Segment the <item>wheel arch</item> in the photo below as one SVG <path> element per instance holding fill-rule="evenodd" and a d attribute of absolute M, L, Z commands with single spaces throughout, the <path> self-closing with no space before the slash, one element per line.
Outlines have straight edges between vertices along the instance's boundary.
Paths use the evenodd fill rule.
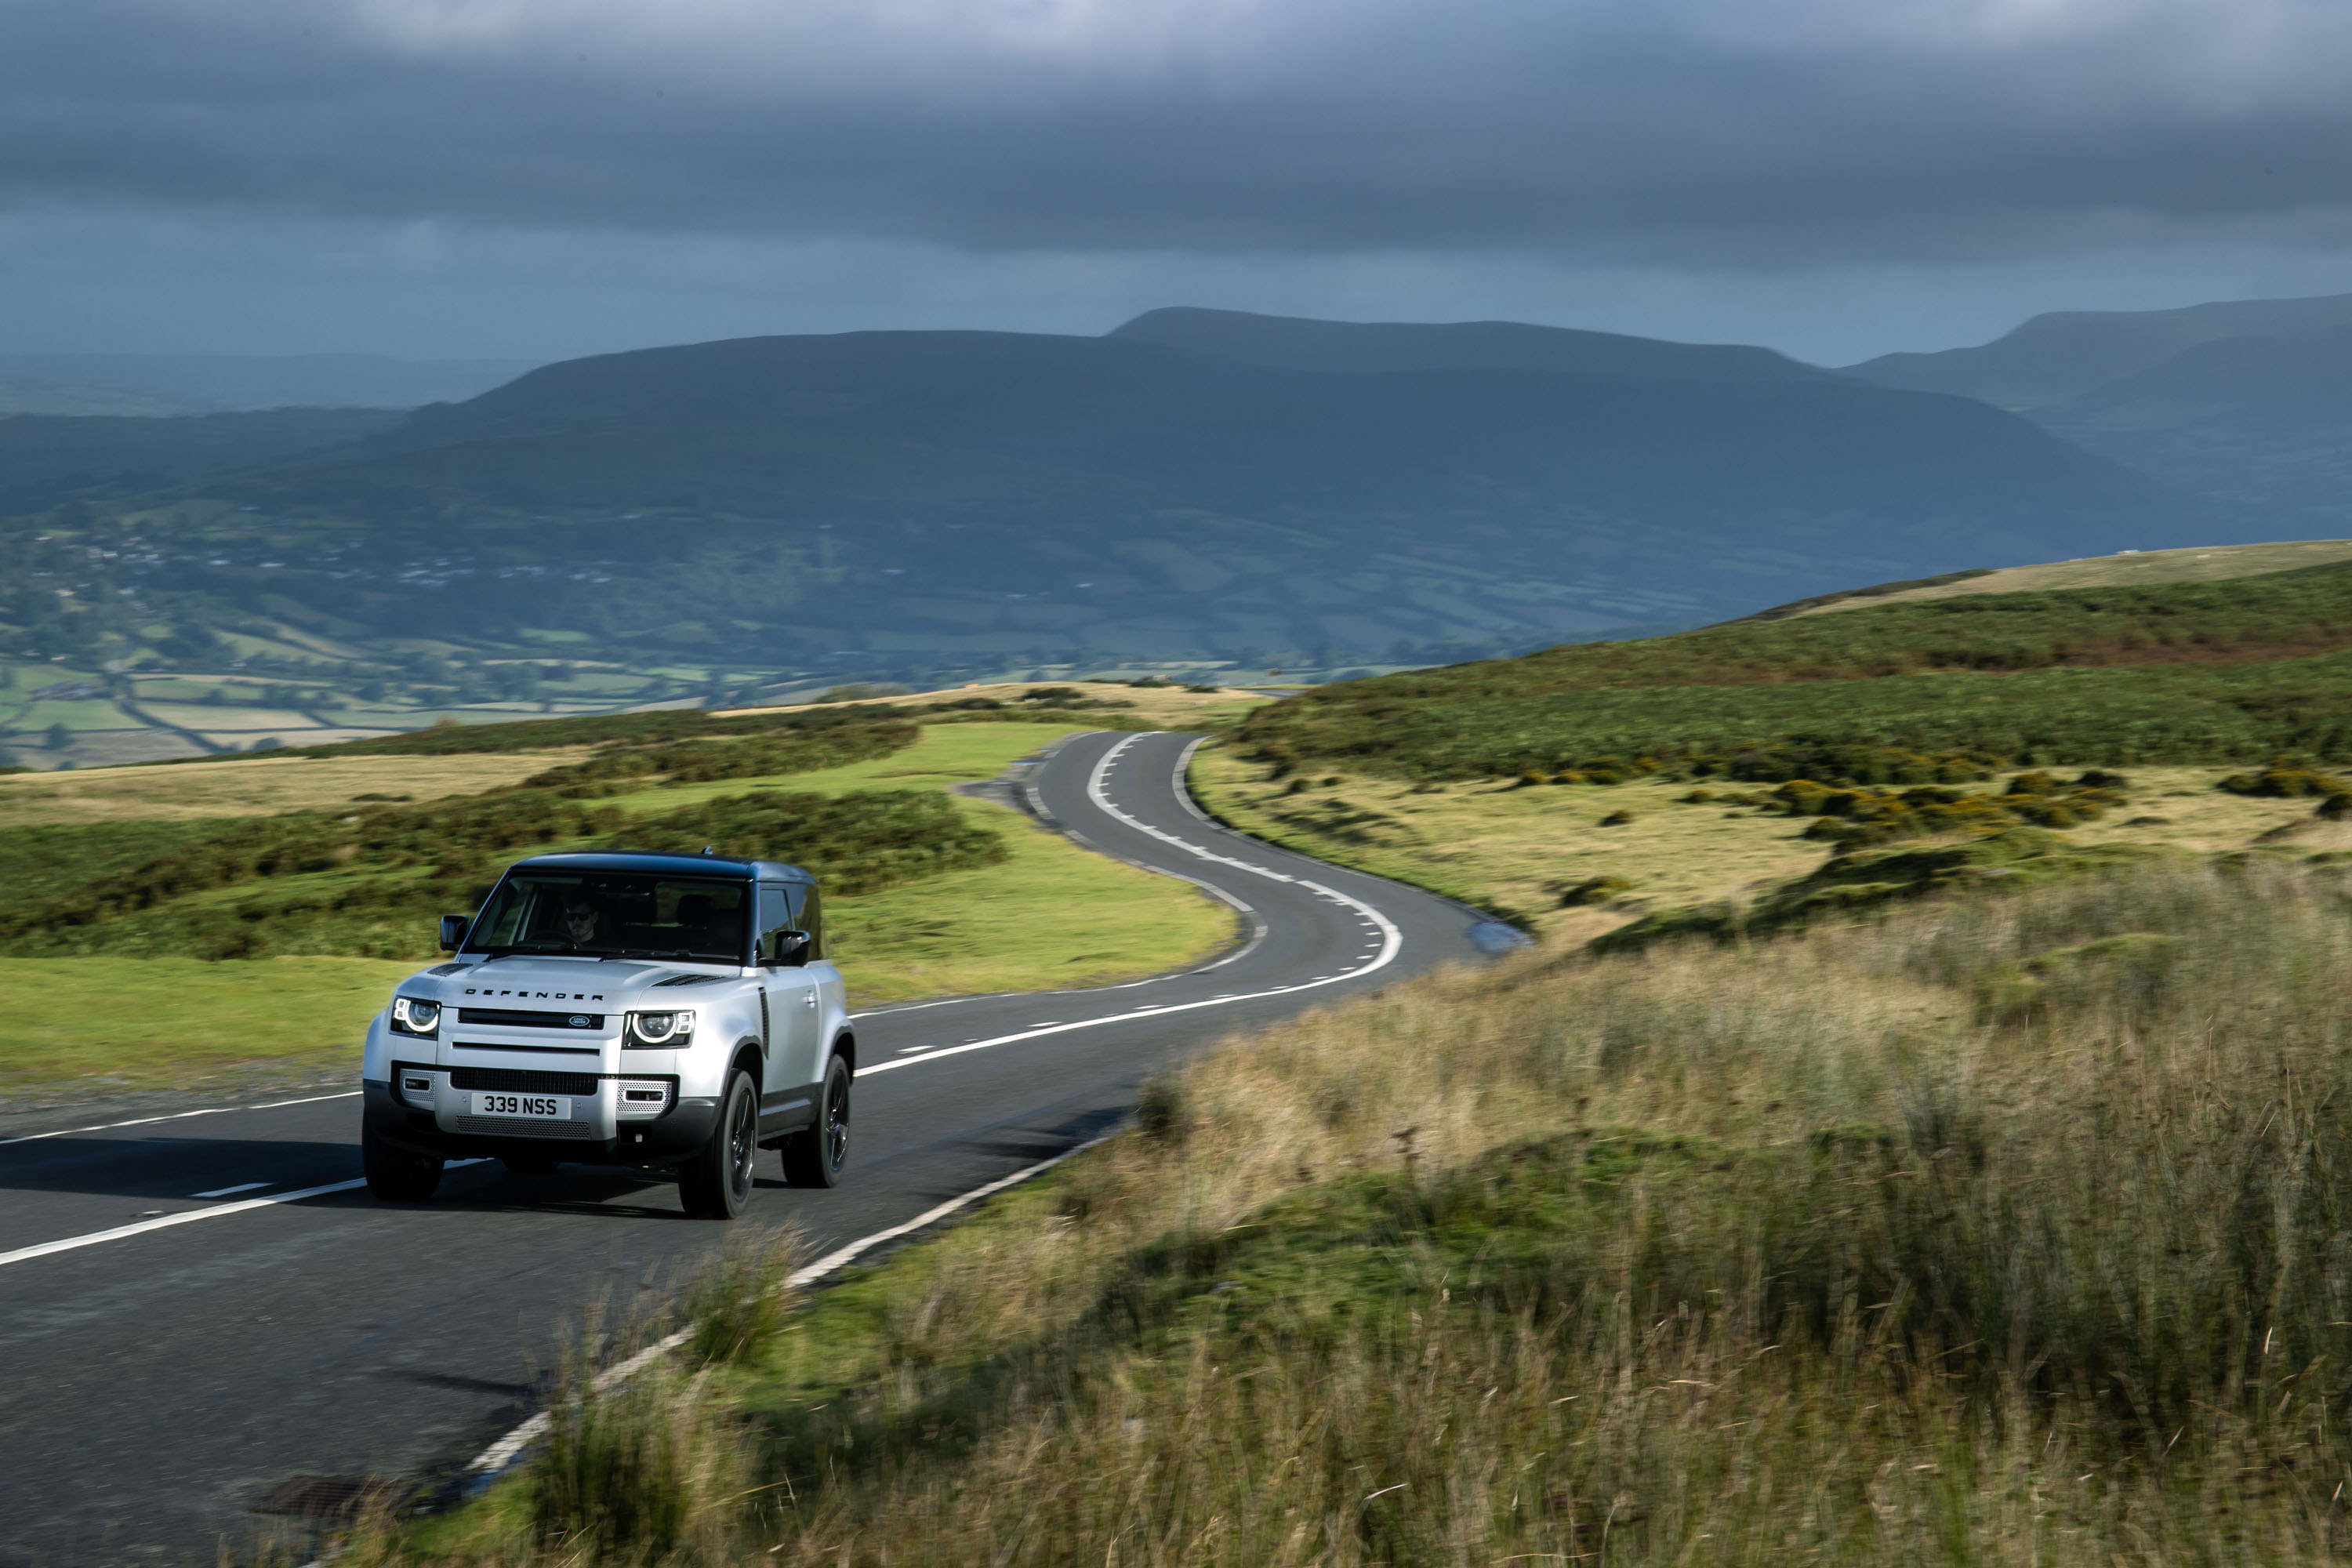
<path fill-rule="evenodd" d="M 747 1037 L 738 1042 L 731 1057 L 728 1075 L 730 1079 L 735 1071 L 740 1070 L 751 1077 L 756 1090 L 763 1080 L 764 1052 L 757 1037 Z"/>
<path fill-rule="evenodd" d="M 853 1079 L 856 1071 L 856 1047 L 854 1032 L 845 1029 L 835 1037 L 831 1053 L 841 1058 L 849 1069 Z"/>

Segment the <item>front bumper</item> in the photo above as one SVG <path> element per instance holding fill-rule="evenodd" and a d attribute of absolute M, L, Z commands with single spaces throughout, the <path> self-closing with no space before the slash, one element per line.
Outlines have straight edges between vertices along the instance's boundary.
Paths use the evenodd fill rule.
<path fill-rule="evenodd" d="M 573 1121 L 538 1126 L 520 1121 L 512 1131 L 480 1130 L 484 1119 L 466 1115 L 458 1103 L 466 1092 L 448 1088 L 446 1068 L 395 1063 L 394 1081 L 363 1080 L 363 1115 L 367 1127 L 381 1140 L 409 1151 L 438 1158 L 519 1157 L 619 1165 L 660 1165 L 678 1163 L 706 1148 L 719 1119 L 719 1106 L 711 1098 L 678 1098 L 674 1088 L 657 1115 L 632 1115 L 623 1111 L 622 1079 L 604 1079 L 593 1107 L 580 1096 Z M 397 1081 L 411 1078 L 431 1079 L 432 1088 L 422 1091 L 396 1087 Z"/>

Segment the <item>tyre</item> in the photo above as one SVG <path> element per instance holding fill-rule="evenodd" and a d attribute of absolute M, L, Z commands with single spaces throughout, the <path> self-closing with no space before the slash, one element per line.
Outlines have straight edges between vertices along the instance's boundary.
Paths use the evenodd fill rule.
<path fill-rule="evenodd" d="M 753 1191 L 753 1171 L 758 1152 L 758 1094 L 751 1077 L 739 1070 L 730 1078 L 709 1142 L 679 1170 L 680 1198 L 688 1214 L 699 1218 L 731 1219 L 740 1215 L 748 1205 Z"/>
<path fill-rule="evenodd" d="M 831 1188 L 839 1185 L 849 1143 L 851 1076 L 847 1064 L 837 1055 L 829 1059 L 821 1090 L 817 1121 L 813 1127 L 790 1136 L 782 1145 L 782 1163 L 787 1181 L 798 1187 Z"/>
<path fill-rule="evenodd" d="M 369 1192 L 379 1200 L 415 1202 L 431 1198 L 443 1175 L 444 1160 L 413 1152 L 381 1140 L 373 1128 L 363 1123 L 362 1144 L 363 1171 Z"/>

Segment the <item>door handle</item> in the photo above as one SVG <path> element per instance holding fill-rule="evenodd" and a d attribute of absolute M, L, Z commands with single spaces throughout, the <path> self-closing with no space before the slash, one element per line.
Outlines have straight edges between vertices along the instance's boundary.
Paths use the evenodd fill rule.
<path fill-rule="evenodd" d="M 816 1008 L 819 1005 L 819 998 L 815 991 L 812 989 L 804 994 L 804 1005 L 809 1008 Z"/>

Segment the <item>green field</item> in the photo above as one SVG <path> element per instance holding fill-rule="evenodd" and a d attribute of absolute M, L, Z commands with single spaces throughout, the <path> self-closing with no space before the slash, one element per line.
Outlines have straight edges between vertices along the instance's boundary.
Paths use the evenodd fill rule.
<path fill-rule="evenodd" d="M 988 778 L 1069 730 L 1051 723 L 971 723 L 922 728 L 888 722 L 841 724 L 807 737 L 787 761 L 872 750 L 861 760 L 808 772 L 705 778 L 672 785 L 630 771 L 578 798 L 515 783 L 418 803 L 368 803 L 254 817 L 147 819 L 121 814 L 168 797 L 169 770 L 136 770 L 138 794 L 110 792 L 94 773 L 41 796 L 52 816 L 73 807 L 69 787 L 91 786 L 100 820 L 0 828 L 0 869 L 24 895 L 0 919 L 0 1005 L 50 1021 L 0 1041 L 0 1091 L 17 1095 L 112 1086 L 190 1087 L 218 1082 L 223 1067 L 250 1058 L 276 1075 L 342 1068 L 392 977 L 432 958 L 435 915 L 468 909 L 505 862 L 539 850 L 604 843 L 692 848 L 712 840 L 730 851 L 800 860 L 827 879 L 831 931 L 856 1005 L 988 990 L 1046 989 L 1135 978 L 1198 959 L 1232 936 L 1232 915 L 1188 887 L 1088 853 L 1004 807 L 947 795 L 949 784 Z M 312 955 L 366 979 L 328 987 L 313 1009 L 256 1031 L 256 1010 Z M 700 740 L 656 752 L 691 773 L 718 772 Z M 96 1022 L 62 1035 L 73 1019 L 118 1019 L 125 983 L 146 1013 L 135 1029 Z M 570 776 L 584 757 L 576 748 L 522 756 Z M 783 755 L 751 735 L 722 742 L 735 761 Z M 299 770 L 321 763 L 255 762 L 226 770 Z"/>
<path fill-rule="evenodd" d="M 0 1102 L 58 1093 L 161 1088 L 225 1091 L 290 1081 L 326 1072 L 355 1072 L 368 1021 L 383 1007 L 394 984 L 416 967 L 411 963 L 331 956 L 222 963 L 160 954 L 141 958 L 0 959 L 0 1005 L 11 1021 L 0 1051 Z"/>

